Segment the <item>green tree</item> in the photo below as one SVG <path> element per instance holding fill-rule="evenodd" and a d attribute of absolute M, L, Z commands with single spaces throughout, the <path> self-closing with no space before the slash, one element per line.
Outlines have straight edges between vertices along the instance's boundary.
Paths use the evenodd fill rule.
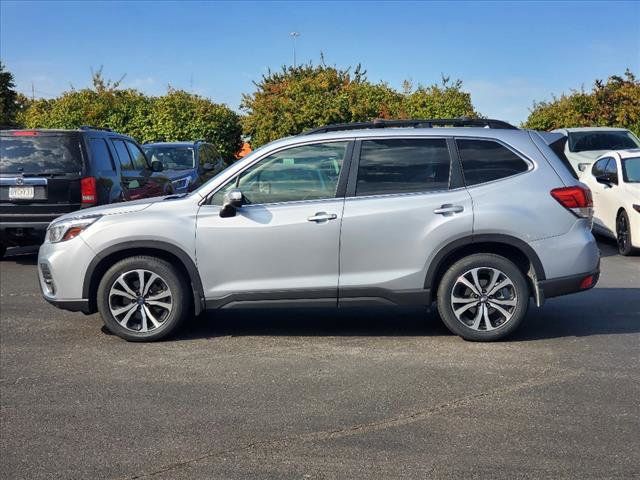
<path fill-rule="evenodd" d="M 11 126 L 16 125 L 16 114 L 18 113 L 20 105 L 19 102 L 18 94 L 15 90 L 15 86 L 13 74 L 10 71 L 6 70 L 4 65 L 0 61 L 0 125 Z"/>
<path fill-rule="evenodd" d="M 241 146 L 241 127 L 238 115 L 224 105 L 217 104 L 203 97 L 178 90 L 169 89 L 166 95 L 158 97 L 149 97 L 134 89 L 120 89 L 122 78 L 116 82 L 103 78 L 102 68 L 92 74 L 92 87 L 79 90 L 72 89 L 53 99 L 40 99 L 30 103 L 18 117 L 27 128 L 77 128 L 84 125 L 106 128 L 134 137 L 139 141 L 163 141 L 204 139 L 215 144 L 224 158 L 231 159 Z"/>
<path fill-rule="evenodd" d="M 449 77 L 442 76 L 441 84 L 433 84 L 426 87 L 420 86 L 414 91 L 408 90 L 404 97 L 403 107 L 406 118 L 452 118 L 463 117 L 476 118 L 480 116 L 475 110 L 472 103 L 470 94 L 462 89 L 463 85 L 461 80 L 451 81 Z"/>
<path fill-rule="evenodd" d="M 222 156 L 230 160 L 242 145 L 241 137 L 242 131 L 239 115 L 224 105 L 214 103 L 204 97 L 181 90 L 170 89 L 167 94 L 154 100 L 150 116 L 151 122 L 150 134 L 143 140 L 170 141 L 191 140 L 202 139 L 214 144 Z"/>
<path fill-rule="evenodd" d="M 550 130 L 556 128 L 590 126 L 606 126 L 628 128 L 640 136 L 640 82 L 628 68 L 622 76 L 615 75 L 608 78 L 606 82 L 601 80 L 596 80 L 590 92 L 575 90 L 568 94 L 563 94 L 548 101 L 536 102 L 523 126 L 527 128 L 542 130 Z"/>
<path fill-rule="evenodd" d="M 410 117 L 433 118 L 443 117 L 478 116 L 471 103 L 470 95 L 462 90 L 462 83 L 444 78 L 442 85 L 413 88 L 410 82 L 404 82 L 402 93 L 383 83 L 373 83 L 367 80 L 366 73 L 359 67 L 342 69 L 322 64 L 316 66 L 309 64 L 296 67 L 284 67 L 278 72 L 269 71 L 260 81 L 255 83 L 256 90 L 252 93 L 243 95 L 241 107 L 246 115 L 243 119 L 244 133 L 251 137 L 251 144 L 255 147 L 284 136 L 297 134 L 307 129 L 327 124 L 365 121 L 377 118 L 406 118 Z"/>

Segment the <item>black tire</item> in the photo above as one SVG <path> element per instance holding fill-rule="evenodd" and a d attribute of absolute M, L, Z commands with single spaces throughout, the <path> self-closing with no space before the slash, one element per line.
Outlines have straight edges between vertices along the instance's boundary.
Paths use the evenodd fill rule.
<path fill-rule="evenodd" d="M 147 256 L 136 256 L 121 260 L 112 266 L 102 277 L 97 290 L 97 305 L 106 328 L 116 335 L 128 341 L 153 341 L 162 339 L 176 332 L 190 312 L 190 300 L 188 284 L 180 273 L 171 263 L 155 257 Z M 139 301 L 141 291 L 135 286 L 141 283 L 136 281 L 138 271 L 144 271 L 143 278 L 150 286 L 143 301 Z M 122 275 L 127 287 L 137 296 L 132 297 L 126 292 L 122 282 L 118 282 Z M 117 319 L 113 313 L 128 307 L 132 306 Z M 126 298 L 112 289 L 117 284 L 117 290 L 128 294 Z M 159 304 L 170 305 L 170 308 L 158 307 Z M 126 320 L 130 310 L 135 310 Z M 146 302 L 153 300 L 154 306 Z M 153 273 L 159 277 L 154 280 Z"/>
<path fill-rule="evenodd" d="M 632 242 L 631 229 L 628 216 L 625 210 L 621 210 L 616 219 L 616 240 L 619 253 L 624 256 L 628 256 L 633 254 L 634 250 Z"/>
<path fill-rule="evenodd" d="M 4 245 L 0 244 L 0 259 L 3 259 L 7 249 L 8 248 Z"/>
<path fill-rule="evenodd" d="M 438 287 L 437 298 L 438 311 L 444 323 L 451 332 L 469 341 L 493 341 L 506 337 L 519 327 L 526 315 L 529 303 L 529 286 L 525 276 L 516 265 L 504 257 L 495 254 L 481 253 L 471 255 L 456 262 L 445 272 Z M 481 269 L 476 271 L 476 277 L 482 288 L 478 295 L 463 283 L 462 276 L 466 280 L 468 275 L 472 284 L 476 283 L 472 273 L 473 269 Z M 490 297 L 482 293 L 485 287 L 489 287 L 495 271 L 497 271 L 494 287 L 504 284 L 504 288 L 500 288 Z M 466 299 L 462 302 L 454 302 L 454 288 L 455 290 L 455 299 Z M 454 303 L 459 314 L 460 320 L 454 311 Z M 492 302 L 501 302 L 498 306 Z M 510 315 L 509 319 L 502 311 Z M 505 302 L 514 304 L 507 306 Z M 506 283 L 507 278 L 511 283 Z M 486 317 L 489 321 L 488 328 Z"/>

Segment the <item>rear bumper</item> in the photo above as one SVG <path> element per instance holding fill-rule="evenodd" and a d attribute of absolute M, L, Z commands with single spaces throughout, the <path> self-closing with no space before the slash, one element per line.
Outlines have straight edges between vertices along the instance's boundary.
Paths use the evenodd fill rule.
<path fill-rule="evenodd" d="M 567 276 L 549 280 L 539 281 L 538 286 L 545 299 L 579 292 L 589 290 L 595 286 L 599 279 L 600 274 L 599 263 L 598 268 L 593 271 L 576 275 Z"/>

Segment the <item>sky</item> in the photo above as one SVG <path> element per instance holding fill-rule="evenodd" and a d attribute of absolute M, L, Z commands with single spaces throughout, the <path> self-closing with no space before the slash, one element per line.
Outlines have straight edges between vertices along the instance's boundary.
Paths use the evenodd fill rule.
<path fill-rule="evenodd" d="M 640 76 L 640 2 L 398 2 L 173 2 L 169 1 L 83 2 L 22 2 L 0 1 L 0 59 L 14 75 L 17 89 L 30 97 L 34 89 L 36 97 L 53 97 L 72 87 L 81 88 L 90 85 L 91 71 L 103 67 L 105 77 L 116 80 L 126 74 L 122 86 L 136 88 L 154 96 L 165 93 L 168 85 L 198 93 L 239 111 L 242 94 L 254 92 L 254 82 L 267 72 L 293 62 L 293 31 L 300 34 L 296 41 L 297 62 L 319 62 L 322 53 L 326 63 L 343 68 L 361 63 L 370 81 L 383 81 L 400 90 L 404 79 L 425 86 L 439 81 L 442 75 L 461 80 L 478 111 L 486 116 L 518 123 L 525 120 L 533 103 L 583 86 L 589 90 L 595 79 L 623 73 L 627 67 Z"/>

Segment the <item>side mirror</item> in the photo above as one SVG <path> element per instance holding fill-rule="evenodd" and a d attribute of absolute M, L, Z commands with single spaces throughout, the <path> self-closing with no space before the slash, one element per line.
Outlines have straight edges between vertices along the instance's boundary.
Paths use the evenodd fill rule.
<path fill-rule="evenodd" d="M 209 172 L 214 170 L 214 165 L 210 163 L 206 163 L 202 165 L 202 169 L 206 172 Z"/>
<path fill-rule="evenodd" d="M 611 187 L 612 187 L 615 182 L 613 180 L 609 175 L 605 174 L 604 175 L 600 175 L 595 177 L 597 182 L 606 186 Z"/>
<path fill-rule="evenodd" d="M 233 189 L 225 194 L 222 208 L 219 214 L 222 218 L 232 217 L 236 215 L 236 210 L 242 206 L 243 202 L 243 196 L 242 192 L 238 189 Z"/>
<path fill-rule="evenodd" d="M 153 160 L 151 163 L 151 170 L 154 172 L 161 172 L 164 170 L 164 166 L 162 162 L 159 160 Z"/>

